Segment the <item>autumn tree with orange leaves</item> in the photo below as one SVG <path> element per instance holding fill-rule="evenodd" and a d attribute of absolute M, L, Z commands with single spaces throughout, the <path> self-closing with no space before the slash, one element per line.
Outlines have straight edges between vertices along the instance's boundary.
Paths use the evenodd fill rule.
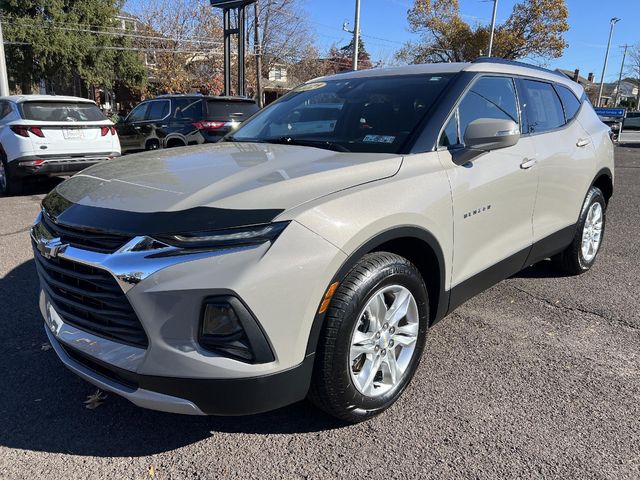
<path fill-rule="evenodd" d="M 460 62 L 471 61 L 487 53 L 490 33 L 490 27 L 486 25 L 471 25 L 460 18 L 459 0 L 414 0 L 413 6 L 407 13 L 410 30 L 420 35 L 420 41 L 406 44 L 397 54 L 398 59 L 410 63 L 449 62 Z M 521 59 L 526 58 L 536 61 L 560 57 L 567 45 L 563 35 L 570 28 L 567 22 L 568 12 L 565 0 L 524 0 L 515 5 L 509 17 L 504 23 L 496 25 L 492 56 L 508 59 Z"/>

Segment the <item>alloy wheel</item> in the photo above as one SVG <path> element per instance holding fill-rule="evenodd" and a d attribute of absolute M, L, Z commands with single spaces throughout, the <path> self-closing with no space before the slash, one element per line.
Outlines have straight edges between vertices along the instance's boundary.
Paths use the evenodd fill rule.
<path fill-rule="evenodd" d="M 601 203 L 595 202 L 590 207 L 586 217 L 583 229 L 581 249 L 582 255 L 586 262 L 591 262 L 597 254 L 601 242 L 603 223 L 603 209 Z"/>
<path fill-rule="evenodd" d="M 351 378 L 357 390 L 365 396 L 374 397 L 388 392 L 400 383 L 410 364 L 415 349 L 419 331 L 419 316 L 416 302 L 411 292 L 401 285 L 391 285 L 378 290 L 369 300 L 359 316 L 352 335 L 349 358 Z"/>

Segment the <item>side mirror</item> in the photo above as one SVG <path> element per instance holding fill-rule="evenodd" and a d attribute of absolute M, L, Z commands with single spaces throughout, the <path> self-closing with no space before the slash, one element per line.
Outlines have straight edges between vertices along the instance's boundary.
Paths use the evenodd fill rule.
<path fill-rule="evenodd" d="M 464 134 L 464 144 L 465 148 L 460 150 L 457 155 L 454 155 L 454 162 L 459 165 L 466 163 L 481 154 L 490 151 L 509 147 L 517 144 L 520 138 L 520 131 L 516 122 L 509 120 L 485 118 L 480 118 L 469 123 Z"/>
<path fill-rule="evenodd" d="M 470 122 L 464 134 L 464 142 L 467 147 L 483 151 L 489 151 L 509 147 L 515 145 L 519 141 L 520 135 L 520 131 L 518 126 L 513 120 L 504 120 L 485 118 L 481 118 Z"/>

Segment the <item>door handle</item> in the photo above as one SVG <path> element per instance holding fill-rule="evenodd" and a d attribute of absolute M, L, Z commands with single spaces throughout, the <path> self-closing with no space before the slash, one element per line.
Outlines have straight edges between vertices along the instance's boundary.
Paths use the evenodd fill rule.
<path fill-rule="evenodd" d="M 537 162 L 535 158 L 533 159 L 527 159 L 525 158 L 520 165 L 520 168 L 523 169 L 528 169 L 534 166 Z"/>
<path fill-rule="evenodd" d="M 137 130 L 139 130 L 142 128 L 139 126 L 134 126 L 133 128 Z"/>
<path fill-rule="evenodd" d="M 584 147 L 590 144 L 590 140 L 588 139 L 578 139 L 576 143 L 576 146 L 579 147 Z"/>

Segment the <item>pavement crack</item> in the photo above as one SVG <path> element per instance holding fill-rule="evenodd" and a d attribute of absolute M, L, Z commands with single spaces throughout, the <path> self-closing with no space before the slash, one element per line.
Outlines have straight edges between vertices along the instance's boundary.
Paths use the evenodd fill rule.
<path fill-rule="evenodd" d="M 595 316 L 609 323 L 617 323 L 628 328 L 635 330 L 640 330 L 640 327 L 624 320 L 605 316 L 600 313 L 584 308 L 564 305 L 559 303 L 555 303 L 541 296 L 535 294 L 513 284 L 512 288 L 552 308 L 570 312 L 590 315 Z"/>
<path fill-rule="evenodd" d="M 16 231 L 5 233 L 0 233 L 0 238 L 9 236 L 21 233 L 28 231 L 32 227 L 30 226 L 26 227 L 25 227 Z"/>

